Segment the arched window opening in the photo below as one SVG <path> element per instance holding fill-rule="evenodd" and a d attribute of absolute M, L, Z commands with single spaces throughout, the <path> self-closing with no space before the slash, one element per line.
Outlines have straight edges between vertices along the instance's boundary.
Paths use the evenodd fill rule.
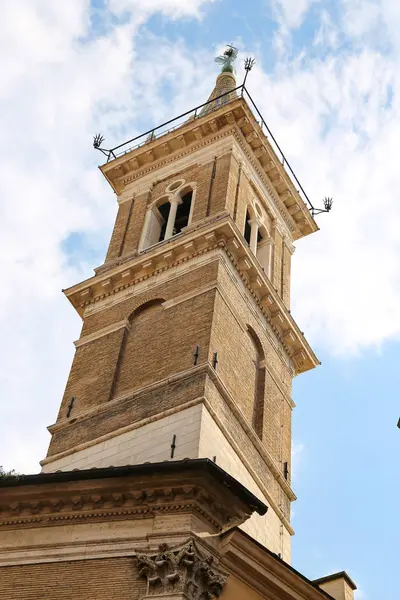
<path fill-rule="evenodd" d="M 153 245 L 168 239 L 175 235 L 179 234 L 182 230 L 190 224 L 193 206 L 193 190 L 186 185 L 183 189 L 179 190 L 173 195 L 170 194 L 151 206 L 148 210 L 146 217 L 140 249 L 145 249 Z M 174 187 L 175 184 L 171 184 L 170 188 Z"/>
<path fill-rule="evenodd" d="M 265 392 L 266 375 L 264 358 L 265 360 L 265 356 L 261 343 L 258 337 L 252 328 L 248 326 L 248 332 L 256 349 L 257 357 L 255 367 L 254 390 L 253 425 L 254 430 L 260 439 L 262 440 L 263 436 L 264 412 Z"/>
<path fill-rule="evenodd" d="M 189 222 L 193 192 L 194 191 L 190 190 L 181 196 L 181 202 L 178 207 L 174 226 L 174 230 L 173 236 L 181 232 L 183 228 L 187 226 Z"/>

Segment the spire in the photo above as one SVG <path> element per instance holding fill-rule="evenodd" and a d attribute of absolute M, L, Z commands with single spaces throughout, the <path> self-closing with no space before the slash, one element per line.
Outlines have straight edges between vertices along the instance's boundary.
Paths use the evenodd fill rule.
<path fill-rule="evenodd" d="M 230 45 L 228 45 L 223 55 L 219 56 L 214 60 L 218 63 L 222 65 L 221 73 L 218 75 L 214 89 L 208 99 L 209 104 L 206 104 L 200 113 L 201 117 L 215 110 L 221 106 L 231 101 L 237 97 L 236 91 L 234 91 L 237 86 L 234 71 L 234 65 L 238 52 L 236 48 Z M 211 101 L 217 98 L 219 98 L 213 102 Z M 218 97 L 224 95 L 221 99 Z"/>

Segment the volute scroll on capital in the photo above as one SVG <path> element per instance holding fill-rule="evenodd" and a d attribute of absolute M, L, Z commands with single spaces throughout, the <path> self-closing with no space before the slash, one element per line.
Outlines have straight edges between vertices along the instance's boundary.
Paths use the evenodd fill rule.
<path fill-rule="evenodd" d="M 158 552 L 136 553 L 136 560 L 139 571 L 139 577 L 147 577 L 147 587 L 146 594 L 141 600 L 158 597 L 187 600 L 210 600 L 220 597 L 228 575 L 218 569 L 214 564 L 214 558 L 210 555 L 204 556 L 200 553 L 193 540 L 189 540 L 182 546 L 171 548 L 166 544 L 160 544 Z"/>

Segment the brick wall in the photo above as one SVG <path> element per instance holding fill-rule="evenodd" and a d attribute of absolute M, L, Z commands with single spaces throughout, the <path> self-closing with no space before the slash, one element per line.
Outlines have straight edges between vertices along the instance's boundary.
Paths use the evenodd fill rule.
<path fill-rule="evenodd" d="M 145 582 L 138 580 L 138 574 L 134 561 L 131 557 L 114 558 L 13 566 L 9 566 L 0 568 L 0 600 L 76 600 L 138 600 L 145 595 Z"/>
<path fill-rule="evenodd" d="M 161 413 L 166 410 L 174 408 L 200 397 L 204 394 L 205 376 L 201 373 L 195 373 L 183 379 L 175 382 L 165 381 L 159 387 L 147 389 L 140 393 L 114 403 L 108 403 L 104 406 L 102 411 L 91 415 L 84 419 L 71 423 L 53 433 L 48 453 L 49 456 L 71 449 L 80 444 L 85 443 L 111 433 L 123 427 Z"/>
<path fill-rule="evenodd" d="M 120 205 L 106 258 L 106 262 L 114 260 L 120 256 L 125 257 L 133 254 L 138 249 L 145 220 L 146 213 L 150 204 L 166 194 L 166 188 L 176 180 L 183 179 L 187 183 L 196 183 L 196 191 L 193 210 L 192 224 L 206 217 L 209 200 L 210 200 L 209 215 L 216 214 L 226 209 L 228 182 L 231 195 L 233 183 L 230 179 L 230 172 L 231 154 L 226 154 L 216 160 L 215 178 L 212 177 L 214 166 L 214 159 L 199 165 L 192 166 L 181 169 L 178 162 L 175 171 L 160 181 L 156 180 L 149 190 L 134 196 L 133 204 L 131 197 Z M 210 187 L 212 178 L 213 182 L 210 197 Z"/>
<path fill-rule="evenodd" d="M 162 379 L 168 375 L 189 367 L 193 364 L 193 354 L 196 344 L 202 348 L 202 361 L 207 359 L 213 307 L 213 291 L 191 299 L 165 310 L 159 307 L 158 312 L 150 311 L 132 319 L 132 325 L 127 337 L 126 352 L 121 354 L 121 348 L 125 331 L 123 327 L 77 348 L 59 412 L 58 420 L 65 418 L 71 398 L 75 397 L 73 417 L 108 400 L 116 395 Z M 178 296 L 193 292 L 215 280 L 218 266 L 215 262 L 184 274 L 177 280 L 153 286 L 150 297 L 165 300 L 172 300 Z M 131 317 L 134 310 L 149 299 L 149 292 L 143 292 L 132 296 L 121 302 L 85 318 L 80 338 L 95 333 Z M 121 358 L 121 379 L 115 379 L 119 358 Z M 129 369 L 125 366 L 129 363 Z"/>

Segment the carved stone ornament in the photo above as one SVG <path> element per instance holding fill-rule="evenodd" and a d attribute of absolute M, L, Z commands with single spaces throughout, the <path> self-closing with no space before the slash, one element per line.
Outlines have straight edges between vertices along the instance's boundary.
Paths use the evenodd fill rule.
<path fill-rule="evenodd" d="M 210 600 L 220 596 L 227 577 L 214 566 L 213 556 L 203 557 L 195 546 L 194 542 L 191 540 L 183 546 L 176 548 L 169 548 L 167 544 L 160 544 L 158 553 L 140 554 L 136 555 L 137 564 L 139 569 L 139 577 L 147 577 L 147 597 L 157 596 L 195 600 Z"/>

